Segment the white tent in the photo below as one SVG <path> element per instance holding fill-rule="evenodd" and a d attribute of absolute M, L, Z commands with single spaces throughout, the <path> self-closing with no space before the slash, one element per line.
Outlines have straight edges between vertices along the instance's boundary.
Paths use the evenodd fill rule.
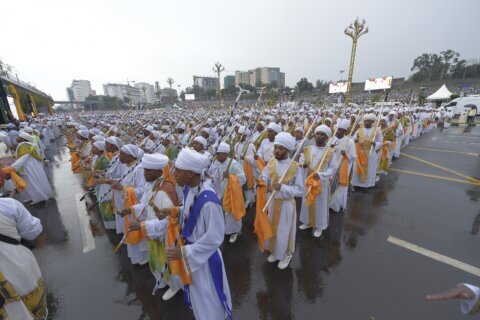
<path fill-rule="evenodd" d="M 428 100 L 448 100 L 452 94 L 453 93 L 449 91 L 445 84 L 443 84 L 441 88 L 440 88 L 434 93 L 425 99 Z"/>

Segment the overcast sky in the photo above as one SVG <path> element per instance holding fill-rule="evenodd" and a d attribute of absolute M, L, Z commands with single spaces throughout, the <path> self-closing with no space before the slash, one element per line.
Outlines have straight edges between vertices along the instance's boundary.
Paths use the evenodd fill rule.
<path fill-rule="evenodd" d="M 353 81 L 363 81 L 370 77 L 388 76 L 401 77 L 409 75 L 413 59 L 422 53 L 454 49 L 465 59 L 480 58 L 480 0 L 413 0 L 391 1 L 350 0 L 334 1 L 308 0 L 172 0 L 168 1 L 152 0 L 105 0 L 12 1 L 0 0 L 2 30 L 0 52 L 0 58 L 14 67 L 20 79 L 28 81 L 58 100 L 66 100 L 65 88 L 71 84 L 72 79 L 88 79 L 98 94 L 103 94 L 102 84 L 109 82 L 126 82 L 127 78 L 139 82 L 159 82 L 162 87 L 167 86 L 166 79 L 171 76 L 182 89 L 193 84 L 192 75 L 213 76 L 212 66 L 219 60 L 226 68 L 224 75 L 260 66 L 280 67 L 286 74 L 286 85 L 293 86 L 302 77 L 306 77 L 313 83 L 316 79 L 339 80 L 339 70 L 345 69 L 344 79 L 347 73 L 352 40 L 343 34 L 345 27 L 357 17 L 365 18 L 370 31 L 359 42 Z"/>

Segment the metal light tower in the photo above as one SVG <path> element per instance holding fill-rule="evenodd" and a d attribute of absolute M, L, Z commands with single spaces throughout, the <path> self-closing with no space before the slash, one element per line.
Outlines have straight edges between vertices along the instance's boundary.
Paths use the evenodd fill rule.
<path fill-rule="evenodd" d="M 173 91 L 172 86 L 174 82 L 174 81 L 171 77 L 167 79 L 167 83 L 169 84 L 170 90 L 170 105 L 173 106 Z"/>
<path fill-rule="evenodd" d="M 222 100 L 221 91 L 221 80 L 220 75 L 225 69 L 220 62 L 218 62 L 214 65 L 213 70 L 217 75 L 218 79 L 217 88 L 217 98 L 219 102 L 219 105 L 222 105 L 221 100 Z"/>
<path fill-rule="evenodd" d="M 348 79 L 347 84 L 347 89 L 345 101 L 345 105 L 348 105 L 350 101 L 351 90 L 351 86 L 353 74 L 356 50 L 358 40 L 360 37 L 368 32 L 368 27 L 365 26 L 366 21 L 363 19 L 361 22 L 358 17 L 354 22 L 349 25 L 343 32 L 352 39 L 352 45 L 350 63 Z"/>

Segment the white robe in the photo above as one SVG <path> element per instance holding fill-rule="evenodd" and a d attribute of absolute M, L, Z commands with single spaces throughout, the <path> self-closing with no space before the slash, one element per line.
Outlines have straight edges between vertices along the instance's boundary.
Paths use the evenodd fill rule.
<path fill-rule="evenodd" d="M 334 139 L 335 149 L 335 153 L 338 160 L 337 165 L 340 166 L 344 156 L 341 155 L 341 151 L 345 151 L 346 155 L 348 159 L 348 176 L 349 178 L 354 163 L 356 159 L 356 149 L 354 141 L 351 138 L 345 137 L 339 140 L 336 136 Z M 339 182 L 337 188 L 331 198 L 330 208 L 334 211 L 338 212 L 341 209 L 346 210 L 347 206 L 348 192 L 348 186 L 342 186 Z"/>
<path fill-rule="evenodd" d="M 319 172 L 320 179 L 322 188 L 322 192 L 315 197 L 315 224 L 314 228 L 320 230 L 324 230 L 328 227 L 329 211 L 329 207 L 330 179 L 336 171 L 337 165 L 337 158 L 335 152 L 334 152 L 331 157 L 325 169 L 325 170 Z M 325 147 L 320 147 L 313 145 L 308 148 L 310 148 L 310 159 L 305 159 L 305 155 L 303 152 L 300 158 L 300 164 L 302 165 L 307 161 L 311 170 L 317 168 L 323 156 L 326 149 Z M 300 216 L 300 221 L 304 224 L 310 225 L 310 217 L 309 208 L 306 203 L 306 191 L 302 198 L 302 206 Z M 304 186 L 308 175 L 308 168 L 303 169 L 303 176 Z"/>
<path fill-rule="evenodd" d="M 25 296 L 44 284 L 40 270 L 36 260 L 32 252 L 27 248 L 22 245 L 17 245 L 5 243 L 0 241 L 0 271 L 15 291 L 20 296 Z M 42 231 L 42 226 L 40 220 L 32 216 L 22 204 L 16 200 L 9 198 L 2 198 L 0 201 L 0 233 L 11 238 L 18 240 L 21 238 L 28 240 L 34 240 Z M 4 308 L 8 319 L 34 320 L 30 312 L 25 305 L 22 300 L 5 303 Z M 39 294 L 46 294 L 43 290 Z"/>
<path fill-rule="evenodd" d="M 165 249 L 167 249 L 166 237 L 165 237 L 167 230 L 168 222 L 167 218 L 160 220 L 157 218 L 153 209 L 148 203 L 153 193 L 154 182 L 146 182 L 146 191 L 143 195 L 138 204 L 133 206 L 135 213 L 139 221 L 144 221 L 145 230 L 148 238 L 151 239 L 156 239 L 164 242 Z M 181 282 L 178 276 L 170 274 L 170 280 L 163 280 L 162 273 L 156 271 L 152 273 L 156 280 L 154 291 L 161 285 L 162 281 L 166 282 L 170 288 L 175 289 L 181 287 Z M 157 191 L 152 200 L 156 207 L 160 209 L 169 208 L 173 207 L 173 204 L 168 194 L 163 191 Z"/>
<path fill-rule="evenodd" d="M 377 172 L 378 154 L 376 151 L 380 149 L 383 143 L 383 138 L 381 132 L 378 132 L 375 138 L 375 145 L 374 149 L 368 155 L 368 166 L 367 170 L 368 170 L 367 178 L 365 182 L 361 182 L 359 176 L 356 172 L 357 161 L 354 164 L 352 178 L 351 183 L 353 186 L 367 188 L 375 186 L 375 181 Z M 374 129 L 373 126 L 370 128 L 360 128 L 357 130 L 364 130 L 364 137 L 370 137 Z M 357 139 L 358 135 L 358 132 L 356 132 L 353 139 Z"/>
<path fill-rule="evenodd" d="M 134 186 L 136 198 L 140 200 L 145 191 L 146 182 L 144 176 L 144 170 L 139 163 L 132 171 L 132 167 L 126 167 L 125 173 L 129 172 L 120 183 L 123 186 Z M 127 254 L 133 264 L 141 263 L 148 259 L 148 245 L 147 241 L 143 241 L 137 244 L 127 244 Z M 114 198 L 115 208 L 120 211 L 124 209 L 124 204 L 123 191 L 114 190 Z M 116 218 L 117 226 L 117 233 L 123 233 L 124 229 L 124 219 L 128 218 L 133 221 L 131 216 L 120 217 L 119 215 L 115 215 L 121 219 Z"/>
<path fill-rule="evenodd" d="M 212 183 L 218 197 L 222 200 L 227 185 L 228 179 L 223 177 L 223 173 L 227 170 L 228 164 L 231 160 L 228 158 L 221 164 L 217 159 L 213 162 L 209 170 L 208 174 L 212 179 Z M 235 233 L 239 233 L 242 228 L 242 219 L 235 221 L 232 212 L 225 212 L 225 234 L 228 235 Z M 246 183 L 246 177 L 243 168 L 236 160 L 232 160 L 229 170 L 229 174 L 233 174 L 237 176 L 241 187 Z"/>
<path fill-rule="evenodd" d="M 292 255 L 295 250 L 296 222 L 296 206 L 294 197 L 301 197 L 305 191 L 303 180 L 303 176 L 301 172 L 301 168 L 299 168 L 294 178 L 286 184 L 282 184 L 281 189 L 276 192 L 274 199 L 283 199 L 284 201 L 281 207 L 279 222 L 276 237 L 274 250 L 273 254 L 277 260 L 281 260 L 287 255 L 289 244 L 290 246 Z M 288 159 L 278 161 L 276 170 L 279 177 L 286 171 L 291 160 Z M 261 178 L 269 187 L 272 183 L 269 174 L 268 164 L 264 169 Z M 268 216 L 270 223 L 272 223 L 273 215 L 273 201 L 271 201 L 268 208 Z M 265 241 L 265 247 L 269 248 L 269 241 Z M 271 194 L 267 193 L 267 200 Z"/>
<path fill-rule="evenodd" d="M 31 200 L 35 202 L 45 201 L 54 197 L 53 191 L 44 169 L 43 163 L 35 158 L 28 154 L 25 154 L 13 163 L 12 166 L 17 173 L 22 167 L 23 169 L 21 176 L 28 185 L 22 193 L 22 197 L 26 200 Z"/>
<path fill-rule="evenodd" d="M 230 309 L 232 308 L 230 292 L 222 256 L 219 248 L 224 239 L 225 227 L 221 206 L 212 202 L 208 202 L 203 207 L 200 214 L 192 234 L 186 239 L 191 243 L 184 246 L 182 251 L 184 252 L 182 259 L 186 270 L 191 276 L 192 282 L 189 286 L 190 294 L 190 298 L 194 314 L 197 320 L 225 320 L 226 314 L 223 306 L 218 296 L 212 279 L 208 260 L 216 250 L 219 254 L 223 267 L 223 290 L 226 296 L 228 305 Z M 182 212 L 182 217 L 188 218 L 194 199 L 201 191 L 206 190 L 214 191 L 208 183 L 204 183 L 200 189 L 198 186 L 189 190 Z"/>

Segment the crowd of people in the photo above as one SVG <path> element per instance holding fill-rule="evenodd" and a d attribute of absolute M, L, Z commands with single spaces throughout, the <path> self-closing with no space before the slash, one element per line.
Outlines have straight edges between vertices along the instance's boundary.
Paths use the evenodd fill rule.
<path fill-rule="evenodd" d="M 256 102 L 252 105 L 234 106 L 227 108 L 204 107 L 193 109 L 132 110 L 119 112 L 87 112 L 54 116 L 4 126 L 0 134 L 0 156 L 3 160 L 1 182 L 3 193 L 14 199 L 1 199 L 0 206 L 6 207 L 0 214 L 0 219 L 9 219 L 8 215 L 18 214 L 17 233 L 10 226 L 11 238 L 34 238 L 41 230 L 37 220 L 31 217 L 20 202 L 30 205 L 53 198 L 53 192 L 45 171 L 46 156 L 51 142 L 64 136 L 70 152 L 72 173 L 83 175 L 86 189 L 97 206 L 105 227 L 122 236 L 118 247 L 125 245 L 131 264 L 148 265 L 155 279 L 155 291 L 168 287 L 162 298 L 167 301 L 183 290 L 187 303 L 193 310 L 196 319 L 224 319 L 233 317 L 230 290 L 220 248 L 225 238 L 231 243 L 242 241 L 242 220 L 250 207 L 255 211 L 254 229 L 262 252 L 267 251 L 266 260 L 282 270 L 288 268 L 294 254 L 297 229 L 310 234 L 315 242 L 329 226 L 329 215 L 347 211 L 347 195 L 359 188 L 373 188 L 388 171 L 390 166 L 400 155 L 401 149 L 420 136 L 436 128 L 447 115 L 429 107 L 403 105 L 394 107 L 331 107 L 306 103 L 288 102 L 270 106 Z M 15 269 L 2 267 L 4 253 L 0 250 L 0 283 L 5 277 L 22 296 L 23 283 L 6 271 Z M 12 305 L 22 303 L 18 300 L 4 300 L 6 314 L 17 312 Z M 43 288 L 37 273 L 33 273 L 30 281 Z M 5 232 L 0 224 L 0 235 Z M 473 303 L 468 312 L 475 309 Z"/>

